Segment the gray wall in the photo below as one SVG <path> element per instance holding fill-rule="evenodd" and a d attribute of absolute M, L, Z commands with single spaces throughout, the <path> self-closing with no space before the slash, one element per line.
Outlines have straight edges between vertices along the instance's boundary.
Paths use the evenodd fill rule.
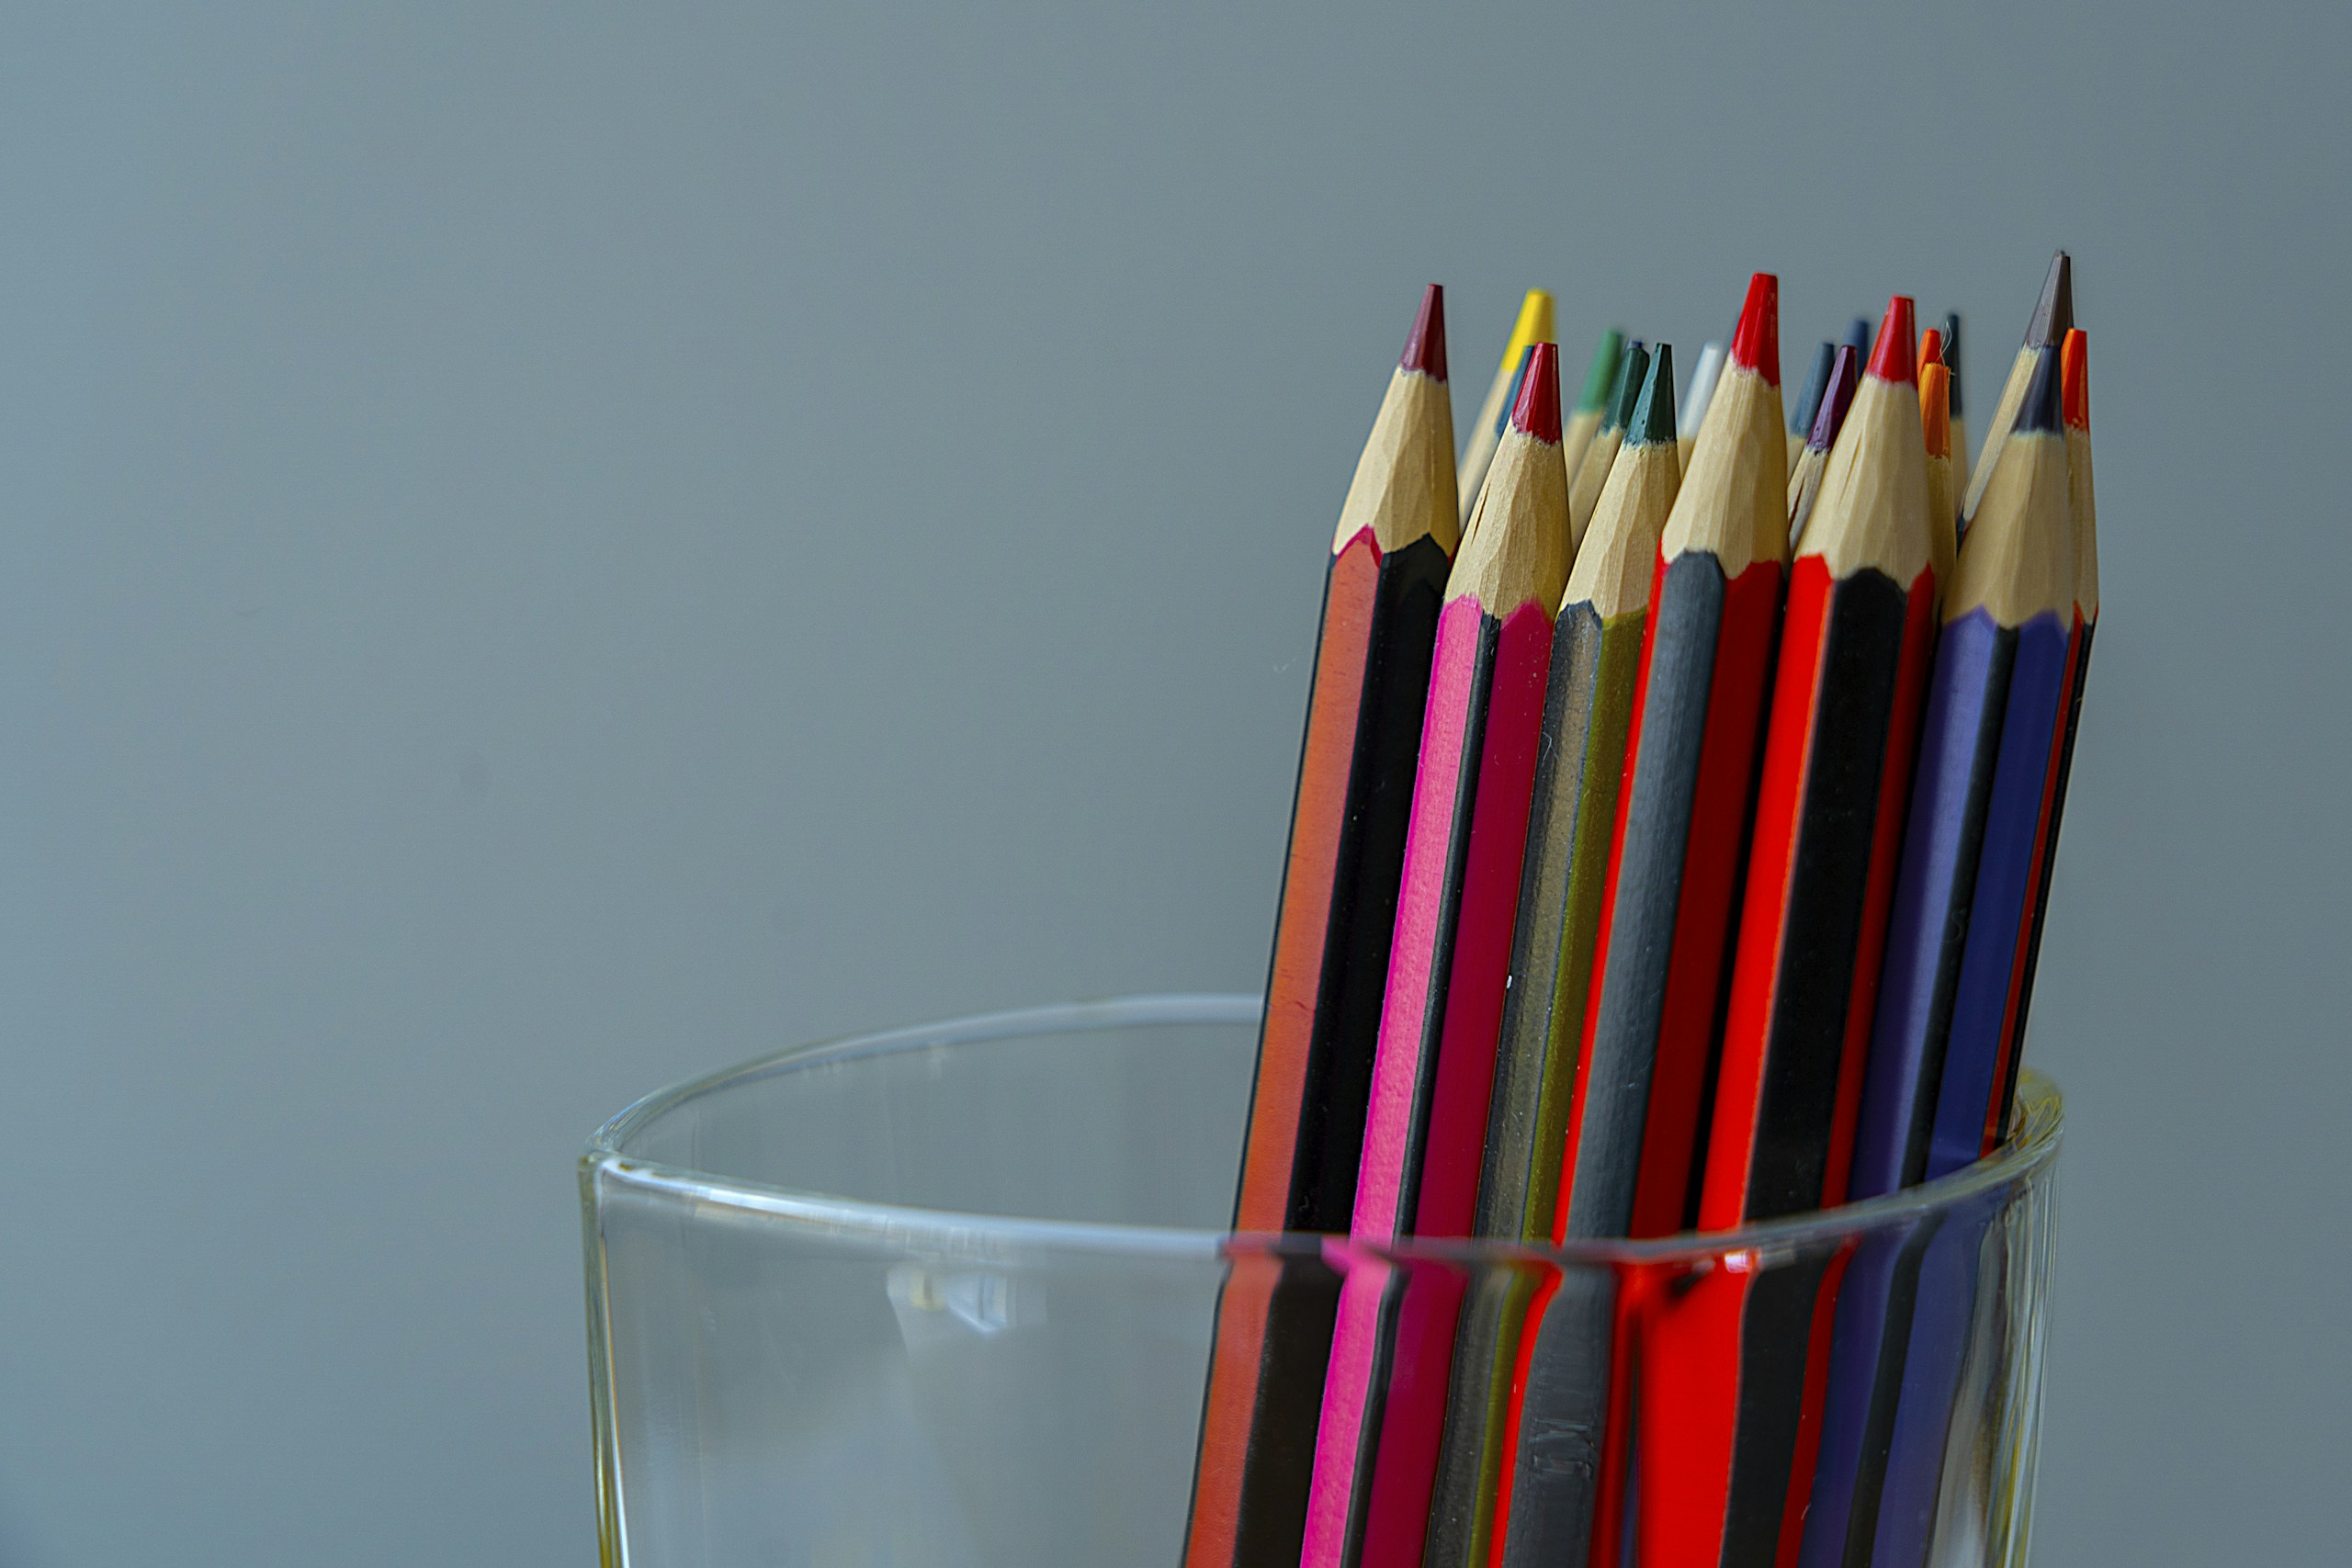
<path fill-rule="evenodd" d="M 1420 283 L 1447 282 L 1465 420 L 1526 284 L 1559 289 L 1571 361 L 1608 321 L 1691 350 L 1727 325 L 1750 267 L 1779 269 L 1792 344 L 1902 289 L 1967 311 L 1979 429 L 2052 245 L 2073 247 L 2094 346 L 2108 609 L 2031 1047 L 2073 1097 L 2040 1525 L 2041 1561 L 2156 1564 L 2327 1557 L 2346 1461 L 2346 1052 L 2345 323 L 2345 24 L 2244 5 L 1889 13 L 1645 7 L 1511 18 L 1002 17 L 866 6 L 830 23 L 778 6 L 213 6 L 19 8 L 0 64 L 0 985 L 8 1173 L 0 1223 L 0 1560 L 12 1564 L 580 1563 L 593 1550 L 571 1156 L 593 1124 L 645 1089 L 797 1037 L 1072 995 L 1260 982 L 1327 532 Z"/>

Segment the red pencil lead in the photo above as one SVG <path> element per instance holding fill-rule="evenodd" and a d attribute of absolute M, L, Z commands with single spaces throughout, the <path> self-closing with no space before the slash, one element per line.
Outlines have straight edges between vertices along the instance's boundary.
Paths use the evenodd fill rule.
<path fill-rule="evenodd" d="M 1546 443 L 1556 445 L 1562 438 L 1557 347 L 1549 342 L 1532 344 L 1532 355 L 1510 420 L 1510 428 Z"/>
<path fill-rule="evenodd" d="M 1447 366 L 1442 286 L 1435 283 L 1429 285 L 1400 358 L 1400 369 L 1418 370 L 1441 382 L 1447 380 Z"/>
<path fill-rule="evenodd" d="M 1917 340 L 1914 299 L 1908 296 L 1892 296 L 1884 312 L 1867 373 L 1883 380 L 1894 383 L 1908 383 L 1916 381 L 1915 344 Z"/>
<path fill-rule="evenodd" d="M 2062 345 L 2062 391 L 2064 423 L 2070 428 L 2087 431 L 2088 426 L 2087 398 L 2087 351 L 2086 335 L 2082 329 L 2068 329 Z"/>
<path fill-rule="evenodd" d="M 1778 287 L 1776 275 L 1759 272 L 1753 275 L 1731 347 L 1731 357 L 1736 365 L 1761 374 L 1769 384 L 1778 389 L 1781 381 L 1778 340 Z"/>

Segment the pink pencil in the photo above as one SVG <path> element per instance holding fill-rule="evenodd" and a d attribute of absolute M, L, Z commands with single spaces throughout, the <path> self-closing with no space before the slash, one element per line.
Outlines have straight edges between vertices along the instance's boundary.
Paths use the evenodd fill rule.
<path fill-rule="evenodd" d="M 1568 529 L 1555 346 L 1539 343 L 1451 573 L 1439 624 L 1351 1227 L 1351 1240 L 1383 1246 L 1407 1236 L 1461 1237 L 1472 1231 L 1554 628 L 1568 568 Z M 1303 1568 L 1419 1568 L 1463 1279 L 1452 1270 L 1399 1268 L 1334 1247 L 1335 1259 L 1346 1271 L 1325 1390 L 1306 1530 Z"/>

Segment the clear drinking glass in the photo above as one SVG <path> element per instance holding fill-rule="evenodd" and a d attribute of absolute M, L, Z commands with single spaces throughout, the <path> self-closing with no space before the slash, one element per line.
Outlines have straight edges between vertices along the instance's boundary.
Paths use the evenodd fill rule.
<path fill-rule="evenodd" d="M 1125 1568 L 1183 1563 L 1220 1293 L 1256 1270 L 1447 1306 L 1464 1348 L 1433 1356 L 1464 1378 L 1474 1323 L 1501 1320 L 1564 1342 L 1596 1323 L 1622 1396 L 1606 1461 L 1585 1431 L 1521 1433 L 1502 1462 L 1535 1487 L 1564 1476 L 1621 1480 L 1626 1562 L 1693 1561 L 1708 1530 L 1747 1532 L 1720 1561 L 2013 1565 L 2024 1562 L 2032 1487 L 2059 1096 L 2029 1072 L 2012 1139 L 1995 1158 L 1894 1198 L 1708 1236 L 1537 1250 L 1476 1242 L 1365 1247 L 1333 1238 L 1227 1234 L 1255 1055 L 1256 998 L 1165 995 L 1000 1014 L 789 1050 L 647 1098 L 597 1131 L 582 1163 L 596 1466 L 604 1561 L 634 1568 Z M 1677 1490 L 1716 1450 L 1690 1436 L 1684 1404 L 1775 1381 L 1815 1479 L 1805 1498 L 1758 1512 L 1752 1481 L 1733 1525 L 1687 1516 Z M 1860 1357 L 1899 1369 L 1843 1389 L 1823 1370 Z"/>

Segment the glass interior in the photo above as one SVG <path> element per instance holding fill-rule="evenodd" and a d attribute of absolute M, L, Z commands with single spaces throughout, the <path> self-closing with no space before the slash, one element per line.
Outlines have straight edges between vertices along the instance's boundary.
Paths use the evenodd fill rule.
<path fill-rule="evenodd" d="M 1196 1536 L 1218 1517 L 1202 1438 L 1216 1355 L 1252 1290 L 1346 1319 L 1351 1301 L 1424 1326 L 1396 1339 L 1386 1376 L 1419 1366 L 1454 1402 L 1481 1396 L 1469 1371 L 1566 1325 L 1565 1344 L 1584 1347 L 1591 1322 L 1626 1348 L 1622 1387 L 1710 1391 L 1730 1311 L 1793 1313 L 1765 1357 L 1801 1372 L 1809 1321 L 1919 1301 L 1901 1409 L 1929 1408 L 1932 1421 L 1896 1423 L 1866 1508 L 1841 1495 L 1806 1515 L 1800 1564 L 2019 1564 L 2029 1525 L 2058 1097 L 2028 1074 L 2015 1137 L 1996 1157 L 1915 1192 L 1720 1235 L 1540 1251 L 1463 1241 L 1370 1248 L 1335 1238 L 1227 1235 L 1253 1070 L 1258 1000 L 1251 997 L 1131 998 L 969 1020 L 791 1050 L 647 1098 L 599 1130 L 581 1163 L 603 1561 L 643 1568 L 1081 1568 L 1300 1561 L 1296 1551 L 1201 1552 Z M 1419 1568 L 1487 1568 L 1477 1507 L 1495 1508 L 1497 1463 L 1522 1465 L 1522 1500 L 1592 1459 L 1582 1450 L 1559 1464 L 1532 1438 L 1485 1469 L 1446 1449 L 1430 1503 L 1381 1495 L 1430 1540 Z M 1675 1519 L 1683 1447 L 1671 1402 L 1635 1421 L 1624 1540 L 1642 1568 L 1679 1555 L 1649 1539 Z M 1318 1439 L 1314 1395 L 1287 1447 L 1250 1440 L 1249 1464 L 1288 1463 L 1296 1492 Z M 1779 1557 L 1772 1529 L 1746 1527 L 1760 1563 Z"/>

